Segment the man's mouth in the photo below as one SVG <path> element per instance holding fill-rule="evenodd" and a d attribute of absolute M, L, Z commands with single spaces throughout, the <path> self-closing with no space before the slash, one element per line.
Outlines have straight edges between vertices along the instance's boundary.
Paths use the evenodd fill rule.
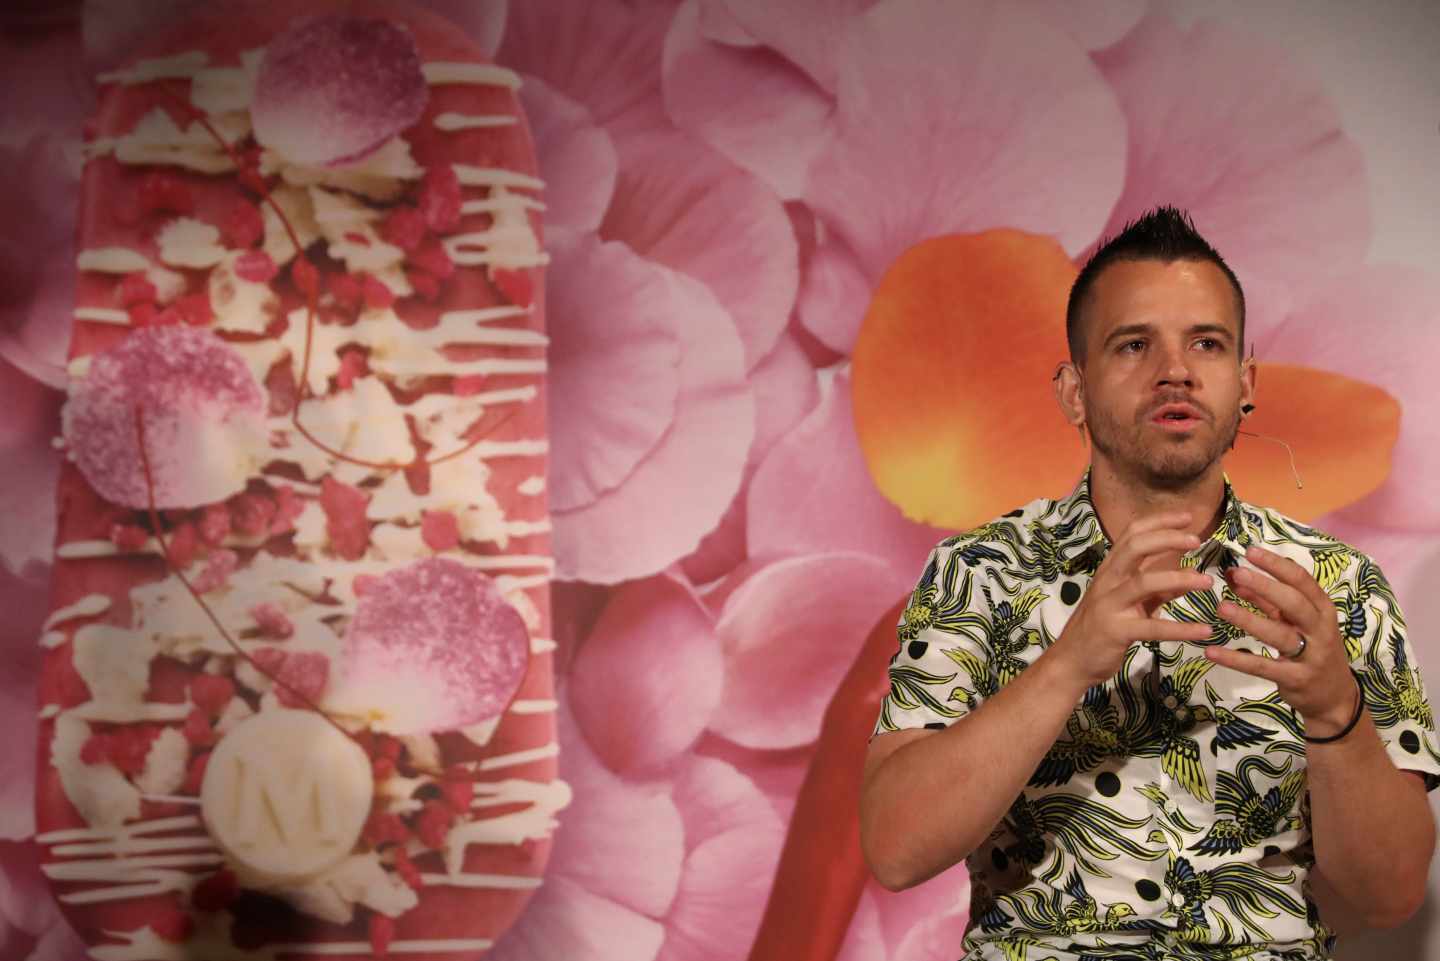
<path fill-rule="evenodd" d="M 1198 409 L 1189 404 L 1176 403 L 1164 405 L 1151 414 L 1151 422 L 1164 429 L 1173 430 L 1185 430 L 1197 426 L 1203 419 Z"/>

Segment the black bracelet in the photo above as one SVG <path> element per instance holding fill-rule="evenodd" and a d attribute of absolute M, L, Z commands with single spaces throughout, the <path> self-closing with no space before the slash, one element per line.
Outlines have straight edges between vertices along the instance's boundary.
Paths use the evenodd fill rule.
<path fill-rule="evenodd" d="M 1322 737 L 1312 737 L 1308 735 L 1301 735 L 1307 743 L 1316 744 L 1322 744 L 1335 742 L 1340 740 L 1350 733 L 1358 723 L 1364 710 L 1364 697 L 1357 682 L 1356 689 L 1356 705 L 1354 713 L 1350 720 L 1342 730 L 1334 735 Z"/>

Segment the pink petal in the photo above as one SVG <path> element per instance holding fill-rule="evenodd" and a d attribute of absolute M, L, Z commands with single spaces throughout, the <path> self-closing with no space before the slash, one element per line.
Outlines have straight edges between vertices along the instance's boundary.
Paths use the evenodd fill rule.
<path fill-rule="evenodd" d="M 808 744 L 818 736 L 823 712 L 875 622 L 911 585 L 908 573 L 902 576 L 891 565 L 872 557 L 855 554 L 834 553 L 801 556 L 778 561 L 756 572 L 728 598 L 717 627 L 726 655 L 725 693 L 709 725 L 714 732 L 749 748 L 785 748 Z"/>
<path fill-rule="evenodd" d="M 686 574 L 694 584 L 703 584 L 722 576 L 742 561 L 745 555 L 745 520 L 746 486 L 771 448 L 812 410 L 818 402 L 819 392 L 815 374 L 803 350 L 791 334 L 783 334 L 772 352 L 752 370 L 750 380 L 756 401 L 756 435 L 748 456 L 744 483 L 718 526 L 703 539 L 698 549 L 683 561 Z"/>
<path fill-rule="evenodd" d="M 925 957 L 913 955 L 902 948 L 918 930 L 938 918 L 957 912 L 968 913 L 970 885 L 967 871 L 963 865 L 957 865 L 924 883 L 900 892 L 890 892 L 872 880 L 866 889 L 874 900 L 884 938 L 895 957 Z M 921 930 L 916 937 L 923 944 L 929 935 Z M 960 928 L 963 933 L 963 919 Z"/>
<path fill-rule="evenodd" d="M 510 0 L 417 0 L 420 5 L 444 17 L 461 29 L 470 40 L 489 57 L 494 57 L 504 34 Z"/>
<path fill-rule="evenodd" d="M 552 333 L 550 405 L 567 416 L 553 418 L 550 506 L 557 513 L 591 507 L 601 496 L 620 487 L 674 424 L 680 398 L 683 351 L 681 328 L 691 306 L 686 289 L 672 282 L 671 274 L 644 261 L 622 244 L 604 243 L 592 235 L 552 239 L 552 265 L 547 273 L 548 317 Z"/>
<path fill-rule="evenodd" d="M 660 91 L 661 48 L 672 11 L 667 4 L 630 6 L 618 0 L 527 0 L 509 9 L 504 41 L 496 58 L 501 64 L 540 77 L 553 88 L 584 104 L 596 121 L 615 132 L 657 129 L 666 125 Z"/>
<path fill-rule="evenodd" d="M 759 44 L 735 18 L 723 0 L 698 0 L 694 3 L 687 0 L 681 3 L 681 7 L 698 6 L 700 32 L 705 38 L 719 43 L 744 47 L 752 47 Z M 677 17 L 685 14 L 677 12 Z"/>
<path fill-rule="evenodd" d="M 855 254 L 871 282 L 909 245 L 934 235 L 1006 226 L 1053 236 L 1070 252 L 1092 242 L 1124 180 L 1124 121 L 1110 90 L 1088 57 L 1070 37 L 1017 6 L 973 0 L 898 0 L 876 6 L 855 21 L 839 71 L 837 137 L 813 166 L 805 197 Z M 1056 144 L 1065 144 L 1063 160 L 1056 154 Z"/>
<path fill-rule="evenodd" d="M 251 112 L 257 141 L 295 163 L 314 165 L 340 164 L 361 159 L 421 119 L 429 94 L 418 48 L 410 32 L 382 19 L 338 13 L 300 19 L 270 41 L 259 69 Z"/>
<path fill-rule="evenodd" d="M 661 917 L 670 909 L 679 883 L 685 850 L 684 825 L 676 805 L 661 787 L 629 782 L 611 773 L 596 757 L 570 714 L 563 710 L 556 715 L 561 752 L 560 775 L 573 788 L 573 803 L 563 812 L 548 867 L 549 877 L 563 877 L 589 892 L 650 917 Z"/>
<path fill-rule="evenodd" d="M 766 903 L 784 835 L 783 827 L 765 798 L 748 779 L 724 762 L 697 757 L 676 781 L 674 797 L 686 821 L 688 855 L 676 900 L 666 920 L 667 936 L 659 956 L 662 961 L 739 961 L 747 956 Z"/>
<path fill-rule="evenodd" d="M 1303 292 L 1317 279 L 1361 261 L 1371 235 L 1362 151 L 1344 133 L 1337 110 L 1314 73 L 1289 59 L 1278 41 L 1267 43 L 1206 21 L 1183 31 L 1162 14 L 1152 12 L 1116 47 L 1096 54 L 1095 60 L 1116 91 L 1129 125 L 1128 169 L 1124 189 L 1104 228 L 1110 234 L 1153 204 L 1166 203 L 1188 209 L 1197 225 L 1246 285 L 1249 323 L 1257 335 L 1282 317 L 1287 292 Z M 1177 118 L 1183 118 L 1184 136 L 1177 136 Z"/>
<path fill-rule="evenodd" d="M 1118 42 L 1138 23 L 1147 10 L 1145 0 L 1114 0 L 1101 4 L 1079 5 L 1060 0 L 1023 0 L 1038 16 L 1055 24 L 1070 34 L 1088 50 L 1099 50 Z"/>
<path fill-rule="evenodd" d="M 99 494 L 114 503 L 133 508 L 147 508 L 152 500 L 160 508 L 193 507 L 220 500 L 244 487 L 244 478 L 209 463 L 204 455 L 217 449 L 234 458 L 234 445 L 263 436 L 264 395 L 249 367 L 237 352 L 209 331 L 185 327 L 154 327 L 135 330 L 113 346 L 94 355 L 88 374 L 75 386 L 62 414 L 67 449 L 80 471 Z M 136 424 L 137 411 L 143 422 L 146 458 L 155 487 L 150 491 Z"/>
<path fill-rule="evenodd" d="M 879 913 L 868 890 L 862 892 L 843 944 L 835 961 L 886 961 L 890 954 L 884 939 L 879 919 Z"/>
<path fill-rule="evenodd" d="M 969 910 L 967 906 L 949 910 L 939 914 L 923 917 L 905 933 L 896 947 L 896 956 L 917 961 L 953 961 L 957 945 L 962 944 L 969 918 Z"/>
<path fill-rule="evenodd" d="M 791 818 L 800 788 L 807 774 L 814 751 L 813 745 L 780 750 L 764 750 L 745 747 L 708 732 L 696 747 L 697 755 L 721 760 L 738 770 L 764 794 L 782 824 L 787 824 Z"/>
<path fill-rule="evenodd" d="M 0 629 L 0 651 L 7 667 L 0 679 L 0 725 L 7 733 L 7 747 L 0 758 L 0 838 L 11 840 L 26 838 L 35 833 L 34 804 L 36 765 L 38 683 L 41 669 L 42 650 L 37 643 L 49 606 L 49 572 L 46 566 L 34 564 L 17 574 L 0 566 L 0 608 L 5 611 L 4 625 Z"/>
<path fill-rule="evenodd" d="M 800 197 L 810 164 L 830 138 L 834 100 L 786 59 L 765 47 L 744 48 L 716 42 L 704 35 L 704 16 L 697 0 L 688 0 L 678 10 L 665 41 L 663 73 L 664 104 L 669 117 L 680 128 L 699 137 L 768 184 L 781 198 Z M 722 0 L 710 0 L 707 9 L 720 6 Z"/>
<path fill-rule="evenodd" d="M 571 707 L 590 745 L 612 770 L 622 773 L 643 772 L 665 766 L 690 747 L 701 734 L 720 696 L 723 668 L 719 644 L 709 616 L 685 584 L 664 574 L 619 587 L 574 660 L 569 688 Z"/>
<path fill-rule="evenodd" d="M 592 961 L 652 961 L 660 948 L 665 932 L 660 924 L 587 889 L 583 884 L 553 874 L 547 878 L 518 921 L 484 956 L 489 961 L 541 961 L 564 958 Z"/>
<path fill-rule="evenodd" d="M 1389 478 L 1375 492 L 1341 512 L 1351 521 L 1405 530 L 1420 528 L 1440 529 L 1440 500 L 1432 478 L 1440 475 L 1440 418 L 1435 417 L 1434 359 L 1440 356 L 1440 280 L 1413 267 L 1367 265 L 1312 285 L 1306 296 L 1267 341 L 1262 359 L 1273 362 L 1291 362 L 1329 370 L 1383 387 L 1401 403 L 1402 415 Z M 1257 405 L 1265 402 L 1263 376 L 1257 383 Z M 1366 318 L 1363 335 L 1355 326 L 1355 318 Z"/>
<path fill-rule="evenodd" d="M 600 231 L 606 239 L 625 241 L 639 254 L 704 282 L 733 317 L 744 345 L 747 370 L 768 353 L 785 326 L 794 303 L 798 281 L 797 252 L 790 221 L 776 195 L 750 175 L 732 165 L 703 143 L 682 133 L 659 133 L 625 138 L 620 143 L 621 172 L 615 195 Z"/>
<path fill-rule="evenodd" d="M 5 463 L 5 483 L 0 486 L 0 516 L 6 518 L 0 536 L 0 565 L 17 572 L 33 562 L 48 562 L 52 554 L 56 530 L 55 490 L 61 456 L 51 443 L 59 430 L 59 409 L 64 395 L 30 379 L 0 358 L 0 404 L 5 411 L 5 419 L 0 422 L 0 462 Z"/>
<path fill-rule="evenodd" d="M 754 434 L 754 400 L 744 378 L 743 347 L 729 317 L 704 286 L 688 277 L 633 257 L 628 276 L 660 281 L 658 295 L 645 309 L 662 309 L 684 322 L 677 327 L 682 341 L 675 420 L 654 450 L 645 457 L 623 484 L 579 509 L 554 511 L 554 543 L 558 577 L 608 583 L 651 575 L 692 551 L 703 536 L 717 524 L 739 487 L 746 456 Z M 616 297 L 598 296 L 589 290 L 592 315 L 607 319 L 641 308 L 631 291 Z M 557 345 L 563 336 L 566 317 L 558 312 L 551 314 Z"/>
<path fill-rule="evenodd" d="M 782 4 L 761 0 L 722 0 L 732 17 L 748 35 L 776 50 L 807 73 L 820 88 L 833 92 L 837 89 L 840 67 L 838 62 L 846 52 L 846 32 L 855 17 L 876 4 L 874 0 L 795 0 Z"/>
<path fill-rule="evenodd" d="M 84 122 L 95 105 L 95 89 L 82 61 L 82 42 L 78 17 L 72 9 L 67 16 L 43 23 L 0 31 L 0 84 L 6 92 L 4 128 L 0 140 L 10 143 L 22 143 L 47 133 L 78 144 Z M 23 194 L 7 192 L 7 205 L 24 199 Z"/>
<path fill-rule="evenodd" d="M 58 388 L 68 385 L 65 366 L 76 287 L 74 234 L 79 188 L 78 171 L 70 161 L 70 151 L 78 146 L 78 126 L 57 136 L 40 135 L 20 146 L 0 145 L 0 179 L 14 187 L 7 209 L 9 230 L 0 239 L 0 356 L 35 378 Z"/>
<path fill-rule="evenodd" d="M 910 582 L 904 589 L 912 588 L 930 550 L 947 532 L 905 519 L 897 508 L 878 492 L 865 464 L 853 427 L 849 376 L 837 376 L 815 410 L 771 450 L 750 484 L 747 506 L 747 544 L 750 557 L 762 558 L 826 551 L 855 551 L 881 559 Z"/>
<path fill-rule="evenodd" d="M 538 78 L 526 78 L 519 92 L 520 100 L 530 126 L 541 171 L 545 181 L 546 227 L 590 231 L 598 229 L 615 188 L 618 162 L 610 136 L 604 129 L 594 124 L 583 106 L 551 88 Z"/>
<path fill-rule="evenodd" d="M 801 324 L 826 347 L 842 355 L 849 353 L 859 332 L 871 295 L 871 284 L 857 258 L 842 241 L 832 236 L 817 245 L 806 260 L 797 307 L 797 316 Z"/>
<path fill-rule="evenodd" d="M 529 664 L 530 637 L 519 612 L 505 600 L 492 578 L 451 559 L 430 557 L 375 577 L 365 588 L 343 638 L 339 678 L 326 701 L 360 716 L 379 717 L 376 728 L 401 735 L 455 730 L 495 718 L 506 709 L 519 687 Z"/>

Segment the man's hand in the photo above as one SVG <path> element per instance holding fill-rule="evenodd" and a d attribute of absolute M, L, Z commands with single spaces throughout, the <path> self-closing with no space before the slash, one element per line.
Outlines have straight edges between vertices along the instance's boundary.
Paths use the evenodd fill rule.
<path fill-rule="evenodd" d="M 1304 716 L 1307 732 L 1318 737 L 1342 731 L 1355 710 L 1356 687 L 1348 665 L 1333 602 L 1310 574 L 1294 561 L 1253 545 L 1246 556 L 1259 570 L 1231 568 L 1227 578 L 1236 595 L 1263 611 L 1264 617 L 1226 600 L 1218 608 L 1219 615 L 1279 653 L 1280 658 L 1267 658 L 1217 645 L 1206 649 L 1205 655 L 1217 664 L 1275 683 L 1281 697 Z M 1292 656 L 1301 648 L 1301 635 L 1306 639 L 1299 657 Z"/>
<path fill-rule="evenodd" d="M 1053 649 L 1069 658 L 1092 686 L 1111 678 L 1120 668 L 1127 650 L 1135 643 L 1145 641 L 1201 641 L 1211 634 L 1209 626 L 1154 618 L 1153 610 L 1166 601 L 1213 585 L 1213 577 L 1193 570 L 1147 568 L 1147 561 L 1161 554 L 1186 552 L 1198 546 L 1199 538 L 1183 529 L 1191 522 L 1189 513 L 1172 513 L 1152 516 L 1133 522 L 1102 562 Z"/>

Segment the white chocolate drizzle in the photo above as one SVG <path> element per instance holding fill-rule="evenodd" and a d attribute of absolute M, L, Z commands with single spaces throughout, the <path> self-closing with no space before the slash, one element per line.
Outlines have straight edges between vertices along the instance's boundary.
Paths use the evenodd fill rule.
<path fill-rule="evenodd" d="M 515 71 L 494 65 L 468 62 L 432 61 L 421 66 L 427 83 L 433 85 L 456 84 L 468 84 L 505 87 L 514 91 L 521 86 L 521 78 Z"/>
<path fill-rule="evenodd" d="M 468 129 L 479 129 L 500 127 L 518 124 L 518 118 L 514 115 L 469 115 L 452 112 L 445 112 L 436 117 L 434 121 L 435 127 L 443 131 L 450 132 Z"/>
<path fill-rule="evenodd" d="M 112 603 L 111 598 L 103 594 L 95 593 L 86 596 L 72 604 L 56 610 L 50 614 L 44 623 L 42 629 L 48 630 L 73 619 L 98 615 L 109 609 Z"/>

